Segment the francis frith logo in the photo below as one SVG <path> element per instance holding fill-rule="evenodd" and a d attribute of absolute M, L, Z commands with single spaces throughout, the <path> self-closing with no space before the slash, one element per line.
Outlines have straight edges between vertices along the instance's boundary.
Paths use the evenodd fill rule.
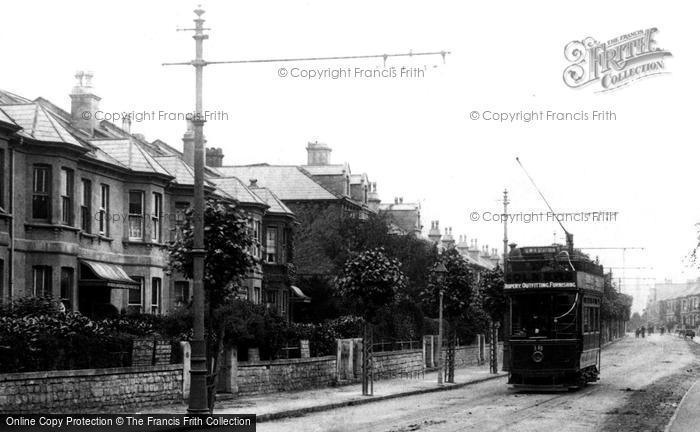
<path fill-rule="evenodd" d="M 572 88 L 578 88 L 595 83 L 601 86 L 599 92 L 615 90 L 641 79 L 669 72 L 666 69 L 665 58 L 672 55 L 669 51 L 658 47 L 655 38 L 658 28 L 649 28 L 628 33 L 601 43 L 590 37 L 580 40 L 572 41 L 566 45 L 564 54 L 567 61 L 571 63 L 564 69 L 563 78 L 566 85 Z"/>

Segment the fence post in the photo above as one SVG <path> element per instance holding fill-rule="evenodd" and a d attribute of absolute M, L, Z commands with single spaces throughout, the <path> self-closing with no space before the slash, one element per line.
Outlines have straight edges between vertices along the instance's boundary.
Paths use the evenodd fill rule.
<path fill-rule="evenodd" d="M 191 358 L 191 347 L 189 342 L 185 341 L 181 341 L 180 346 L 182 351 L 183 363 L 183 376 L 182 395 L 184 400 L 188 400 L 190 389 L 190 380 Z"/>
<path fill-rule="evenodd" d="M 340 382 L 342 379 L 342 340 L 340 339 L 336 339 L 337 350 L 336 353 L 336 382 Z"/>
<path fill-rule="evenodd" d="M 498 323 L 494 322 L 491 322 L 491 327 L 490 360 L 490 373 L 494 374 L 498 372 L 498 360 L 497 355 L 498 347 L 497 343 L 498 331 L 497 332 L 498 327 Z"/>
<path fill-rule="evenodd" d="M 310 358 L 310 351 L 309 340 L 300 340 L 300 354 L 301 358 Z"/>

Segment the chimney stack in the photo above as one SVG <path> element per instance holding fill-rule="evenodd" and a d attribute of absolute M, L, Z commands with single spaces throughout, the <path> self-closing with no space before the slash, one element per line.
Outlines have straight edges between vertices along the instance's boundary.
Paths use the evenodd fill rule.
<path fill-rule="evenodd" d="M 130 117 L 128 116 L 127 116 L 122 119 L 122 128 L 127 134 L 131 134 L 131 126 L 132 122 Z"/>
<path fill-rule="evenodd" d="M 188 164 L 193 167 L 194 165 L 194 126 L 192 120 L 187 120 L 187 129 L 182 139 L 183 141 L 183 160 Z"/>
<path fill-rule="evenodd" d="M 439 228 L 439 221 L 431 221 L 431 228 L 428 234 L 428 238 L 435 244 L 439 243 L 442 236 L 441 236 Z"/>
<path fill-rule="evenodd" d="M 368 204 L 371 209 L 375 211 L 378 211 L 381 201 L 378 195 L 377 190 L 377 186 L 376 182 L 369 184 L 370 188 L 369 187 L 368 200 Z"/>
<path fill-rule="evenodd" d="M 216 148 L 206 148 L 205 165 L 211 167 L 222 167 L 223 153 L 221 148 Z"/>
<path fill-rule="evenodd" d="M 94 137 L 94 131 L 99 122 L 95 119 L 96 115 L 96 111 L 98 111 L 100 98 L 93 93 L 92 83 L 93 73 L 88 71 L 79 71 L 75 73 L 76 85 L 74 86 L 70 95 L 71 101 L 71 125 L 86 132 L 90 137 Z"/>
<path fill-rule="evenodd" d="M 332 150 L 328 145 L 316 141 L 312 143 L 310 141 L 306 147 L 307 151 L 307 165 L 330 165 L 330 154 Z"/>

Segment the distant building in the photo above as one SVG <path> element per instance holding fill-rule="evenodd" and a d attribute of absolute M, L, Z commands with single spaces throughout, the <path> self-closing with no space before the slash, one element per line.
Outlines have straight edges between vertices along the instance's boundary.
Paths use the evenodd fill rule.
<path fill-rule="evenodd" d="M 440 233 L 439 221 L 431 221 L 431 228 L 428 233 L 428 239 L 442 250 L 452 248 L 457 249 L 471 268 L 477 271 L 488 270 L 492 270 L 499 266 L 502 268 L 502 257 L 495 248 L 489 248 L 488 245 L 478 248 L 478 239 L 470 239 L 465 235 L 460 235 L 457 241 L 452 234 L 452 227 L 446 227 L 444 230 L 444 235 Z"/>
<path fill-rule="evenodd" d="M 655 284 L 651 291 L 646 309 L 647 320 L 652 324 L 665 326 L 670 329 L 674 327 L 700 329 L 700 279 L 690 280 L 684 283 L 673 283 L 669 281 Z"/>
<path fill-rule="evenodd" d="M 403 197 L 398 197 L 394 199 L 394 203 L 386 204 L 380 204 L 378 208 L 380 214 L 385 215 L 389 223 L 396 227 L 396 232 L 403 234 L 411 234 L 417 237 L 421 236 L 422 231 L 421 216 L 420 212 L 421 208 L 419 203 L 404 203 Z"/>

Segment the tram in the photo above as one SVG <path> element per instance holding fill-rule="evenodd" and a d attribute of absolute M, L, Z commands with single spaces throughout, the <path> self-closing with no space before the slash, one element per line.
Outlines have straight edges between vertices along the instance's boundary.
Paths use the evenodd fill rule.
<path fill-rule="evenodd" d="M 567 236 L 567 245 L 556 244 L 542 247 L 518 247 L 513 244 L 506 260 L 505 292 L 508 312 L 505 322 L 504 341 L 508 353 L 509 383 L 515 390 L 565 390 L 584 386 L 599 379 L 601 343 L 600 309 L 604 283 L 604 268 L 580 251 L 573 248 L 573 236 Z"/>

